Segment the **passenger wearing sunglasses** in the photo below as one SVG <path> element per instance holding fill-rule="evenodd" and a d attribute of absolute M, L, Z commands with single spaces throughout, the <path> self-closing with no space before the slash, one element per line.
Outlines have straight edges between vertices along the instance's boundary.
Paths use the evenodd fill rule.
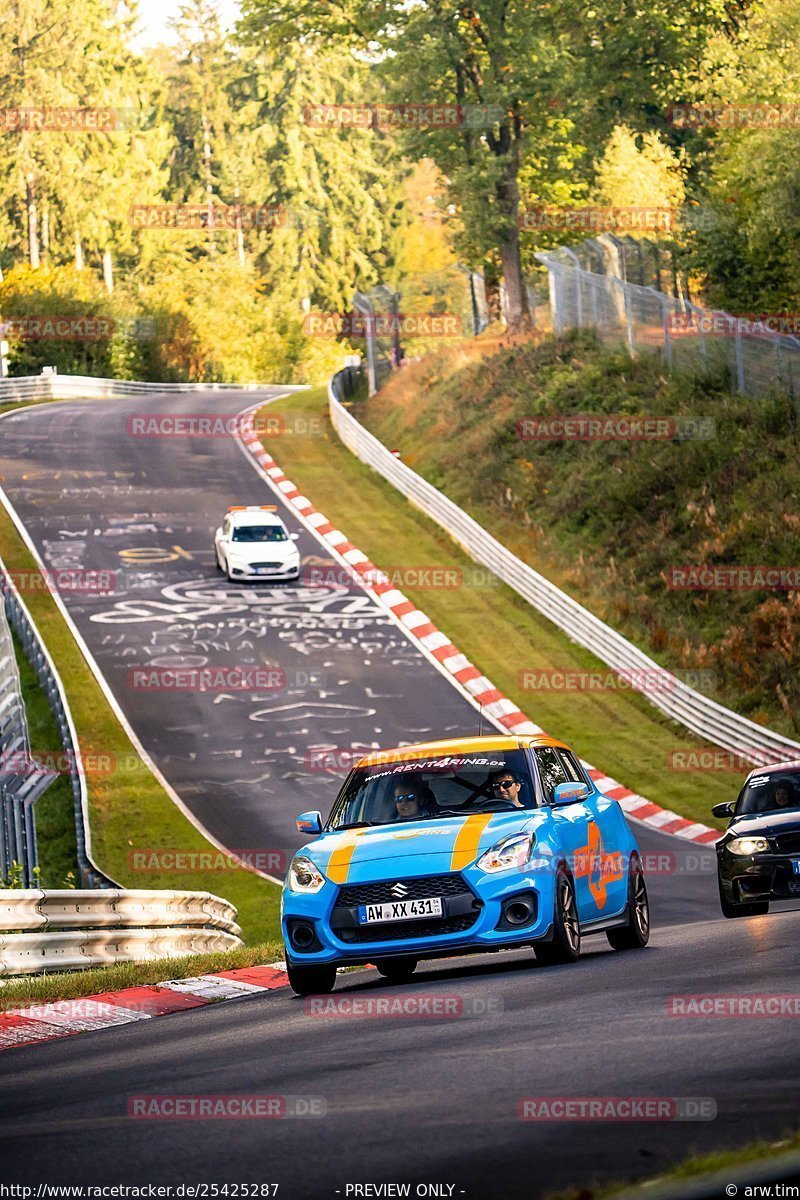
<path fill-rule="evenodd" d="M 436 810 L 436 801 L 429 787 L 423 783 L 411 780 L 402 781 L 398 780 L 394 785 L 393 797 L 395 802 L 395 819 L 401 821 L 410 821 L 434 814 Z"/>
<path fill-rule="evenodd" d="M 525 808 L 524 802 L 521 797 L 522 785 L 515 773 L 504 768 L 490 776 L 489 787 L 489 799 L 502 800 L 517 808 Z"/>

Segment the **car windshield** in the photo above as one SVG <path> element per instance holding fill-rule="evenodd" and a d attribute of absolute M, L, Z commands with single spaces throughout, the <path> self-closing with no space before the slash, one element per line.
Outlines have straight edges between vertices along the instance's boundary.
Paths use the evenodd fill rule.
<path fill-rule="evenodd" d="M 473 753 L 400 757 L 356 769 L 351 773 L 334 805 L 326 828 L 333 830 L 359 826 L 384 825 L 413 820 L 444 819 L 480 812 L 512 811 L 534 807 L 535 801 L 525 756 L 522 751 L 479 751 Z"/>
<path fill-rule="evenodd" d="M 750 779 L 739 798 L 736 808 L 736 815 L 766 813 L 800 809 L 800 771 L 781 771 L 759 774 Z"/>
<path fill-rule="evenodd" d="M 279 542 L 287 540 L 287 533 L 281 526 L 273 525 L 243 525 L 234 527 L 233 534 L 233 541 L 253 543 L 264 542 Z"/>

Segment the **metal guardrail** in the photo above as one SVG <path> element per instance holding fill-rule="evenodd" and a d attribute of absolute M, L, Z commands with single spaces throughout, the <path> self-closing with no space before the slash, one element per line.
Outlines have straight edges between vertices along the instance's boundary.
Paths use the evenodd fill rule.
<path fill-rule="evenodd" d="M 76 729 L 61 680 L 31 616 L 5 566 L 0 559 L 0 588 L 3 594 L 5 613 L 9 623 L 19 638 L 26 656 L 34 669 L 45 693 L 56 723 L 60 740 L 68 761 L 76 832 L 77 861 L 82 883 L 87 886 L 104 888 L 118 885 L 99 868 L 92 858 L 86 778 Z M 28 874 L 22 881 L 29 884 L 32 880 Z"/>
<path fill-rule="evenodd" d="M 477 562 L 487 568 L 569 636 L 577 644 L 589 650 L 612 669 L 630 676 L 632 689 L 637 678 L 652 679 L 655 671 L 665 686 L 644 693 L 652 704 L 696 735 L 758 764 L 800 757 L 800 744 L 745 718 L 688 686 L 512 553 L 451 500 L 397 458 L 341 404 L 345 371 L 338 373 L 329 383 L 329 411 L 333 426 L 345 446 L 445 530 Z"/>
<path fill-rule="evenodd" d="M 205 383 L 154 383 L 54 374 L 0 379 L 0 403 L 38 399 L 109 398 L 153 394 L 172 394 L 214 391 L 256 391 L 272 385 L 257 384 Z"/>
<path fill-rule="evenodd" d="M 241 944 L 234 905 L 210 893 L 115 889 L 92 891 L 23 889 L 0 891 L 0 972 L 0 976 L 36 973 L 43 970 L 81 969 L 116 962 L 161 958 L 232 949 Z"/>
<path fill-rule="evenodd" d="M 34 808 L 36 802 L 56 777 L 55 772 L 32 759 L 27 721 L 12 636 L 4 609 L 0 605 L 0 880 L 10 880 L 15 871 L 19 871 L 21 886 L 28 886 L 35 882 L 38 860 Z"/>

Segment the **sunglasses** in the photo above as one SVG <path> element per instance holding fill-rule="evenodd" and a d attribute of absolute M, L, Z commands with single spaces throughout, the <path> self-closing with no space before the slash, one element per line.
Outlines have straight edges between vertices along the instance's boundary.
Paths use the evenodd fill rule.
<path fill-rule="evenodd" d="M 495 781 L 492 786 L 495 789 L 508 789 L 519 784 L 515 780 Z"/>
<path fill-rule="evenodd" d="M 415 801 L 419 799 L 415 793 L 408 793 L 410 794 L 396 795 L 394 798 L 396 803 Z"/>

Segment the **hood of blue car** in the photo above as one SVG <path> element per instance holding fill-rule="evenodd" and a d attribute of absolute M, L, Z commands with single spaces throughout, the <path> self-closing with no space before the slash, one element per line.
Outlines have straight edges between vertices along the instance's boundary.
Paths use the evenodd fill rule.
<path fill-rule="evenodd" d="M 528 810 L 523 812 L 479 813 L 466 816 L 427 819 L 378 827 L 369 827 L 324 834 L 299 851 L 309 857 L 330 880 L 336 884 L 368 882 L 391 876 L 401 878 L 424 874 L 435 874 L 461 870 L 502 838 L 518 832 L 535 830 L 547 817 L 547 813 Z"/>

